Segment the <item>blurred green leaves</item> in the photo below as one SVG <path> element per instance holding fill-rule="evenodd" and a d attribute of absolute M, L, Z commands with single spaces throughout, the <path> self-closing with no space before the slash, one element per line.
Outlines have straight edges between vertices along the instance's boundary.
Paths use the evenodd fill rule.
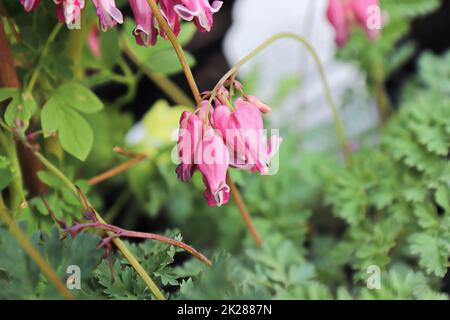
<path fill-rule="evenodd" d="M 12 170 L 11 172 L 10 164 L 9 160 L 5 157 L 4 156 L 0 156 L 0 191 L 1 191 L 8 186 L 11 181 L 13 177 Z"/>
<path fill-rule="evenodd" d="M 5 299 L 57 299 L 61 298 L 55 287 L 51 284 L 25 252 L 23 252 L 17 241 L 7 230 L 0 228 L 0 298 Z M 56 272 L 61 279 L 67 279 L 67 268 L 71 265 L 76 265 L 82 270 L 81 275 L 81 285 L 84 290 L 76 290 L 72 292 L 80 298 L 86 298 L 85 293 L 90 286 L 90 280 L 94 274 L 94 270 L 101 260 L 102 251 L 97 248 L 98 238 L 87 233 L 83 233 L 73 239 L 69 237 L 63 240 L 61 239 L 58 231 L 54 227 L 50 233 L 35 232 L 31 237 L 31 241 L 45 259 Z"/>

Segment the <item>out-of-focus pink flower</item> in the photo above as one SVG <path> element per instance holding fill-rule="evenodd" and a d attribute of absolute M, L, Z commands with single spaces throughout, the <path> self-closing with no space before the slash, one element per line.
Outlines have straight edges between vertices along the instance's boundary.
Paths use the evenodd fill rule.
<path fill-rule="evenodd" d="M 194 113 L 185 111 L 180 118 L 180 128 L 177 147 L 180 160 L 180 164 L 178 165 L 176 170 L 179 180 L 185 182 L 189 182 L 196 168 L 196 163 L 201 162 L 195 157 L 198 157 L 197 151 L 203 132 L 203 126 L 204 122 L 198 117 Z"/>
<path fill-rule="evenodd" d="M 370 27 L 368 23 L 372 13 L 370 9 L 373 5 L 379 7 L 379 0 L 329 0 L 327 10 L 327 18 L 335 30 L 335 38 L 336 44 L 340 47 L 344 46 L 347 42 L 350 36 L 350 26 L 356 22 L 358 26 L 366 32 L 369 39 L 374 40 L 378 38 L 380 34 L 380 28 Z"/>
<path fill-rule="evenodd" d="M 357 22 L 363 30 L 365 30 L 370 40 L 374 40 L 378 38 L 380 34 L 379 28 L 369 28 L 368 22 L 370 18 L 371 13 L 370 8 L 374 6 L 379 7 L 379 0 L 351 0 L 351 8 L 355 18 Z"/>
<path fill-rule="evenodd" d="M 329 0 L 328 4 L 327 13 L 327 17 L 329 21 L 335 30 L 335 41 L 338 46 L 341 47 L 346 44 L 349 38 L 350 32 L 349 9 L 350 8 L 346 0 Z"/>
<path fill-rule="evenodd" d="M 93 26 L 90 31 L 87 39 L 88 45 L 95 58 L 99 59 L 101 55 L 100 46 L 100 41 L 99 34 L 100 36 L 99 30 L 97 26 Z"/>
<path fill-rule="evenodd" d="M 130 0 L 129 2 L 136 22 L 136 26 L 133 32 L 136 38 L 136 42 L 140 45 L 146 46 L 155 44 L 157 40 L 158 30 L 156 27 L 156 22 L 152 11 L 147 1 L 148 0 Z"/>
<path fill-rule="evenodd" d="M 56 10 L 57 16 L 60 22 L 66 23 L 68 25 L 75 25 L 80 23 L 81 11 L 85 5 L 85 0 L 53 0 L 56 5 Z"/>
<path fill-rule="evenodd" d="M 29 12 L 35 9 L 39 6 L 40 2 L 40 0 L 20 0 L 20 2 L 23 6 L 25 10 L 25 11 Z"/>
<path fill-rule="evenodd" d="M 181 4 L 174 5 L 174 9 L 181 18 L 187 21 L 191 21 L 194 20 L 194 22 L 201 32 L 205 32 L 205 31 L 209 32 L 213 24 L 213 14 L 218 12 L 224 2 L 215 0 L 210 5 L 209 0 L 181 0 Z"/>
<path fill-rule="evenodd" d="M 220 206 L 228 202 L 229 199 L 230 189 L 226 182 L 226 177 L 229 164 L 229 160 L 230 156 L 227 148 L 224 144 L 222 138 L 215 133 L 213 127 L 207 127 L 201 141 L 201 149 L 202 157 L 200 163 L 197 165 L 200 172 L 202 173 L 205 186 L 205 191 L 204 195 L 209 206 Z"/>
<path fill-rule="evenodd" d="M 115 26 L 117 23 L 122 24 L 123 22 L 123 16 L 119 9 L 117 9 L 116 5 L 114 0 L 92 0 L 96 8 L 96 12 L 99 19 L 100 28 L 104 31 L 111 27 Z"/>
<path fill-rule="evenodd" d="M 213 23 L 213 17 L 214 13 L 218 12 L 222 5 L 222 1 L 214 0 L 211 5 L 208 0 L 155 0 L 156 4 L 160 6 L 161 13 L 176 37 L 180 32 L 180 18 L 189 21 L 193 21 L 200 31 L 210 31 Z M 166 32 L 159 26 L 154 14 L 147 0 L 129 0 L 130 5 L 137 25 L 133 31 L 137 44 L 145 46 L 153 45 L 157 43 L 158 32 L 163 38 L 167 38 Z M 52 0 L 56 5 L 56 14 L 59 21 L 65 23 L 69 29 L 80 28 L 80 23 L 81 11 L 85 5 L 85 0 Z M 99 19 L 99 24 L 102 31 L 123 23 L 123 16 L 121 12 L 116 6 L 115 0 L 91 0 L 96 8 L 96 12 Z M 39 5 L 41 0 L 19 0 L 27 12 L 35 9 Z"/>
<path fill-rule="evenodd" d="M 178 15 L 174 10 L 174 6 L 177 5 L 181 4 L 181 0 L 160 0 L 160 3 L 161 11 L 164 17 L 175 35 L 178 36 L 178 35 L 180 31 L 180 19 Z M 161 28 L 160 32 L 162 37 L 166 39 L 166 35 L 163 29 Z"/>

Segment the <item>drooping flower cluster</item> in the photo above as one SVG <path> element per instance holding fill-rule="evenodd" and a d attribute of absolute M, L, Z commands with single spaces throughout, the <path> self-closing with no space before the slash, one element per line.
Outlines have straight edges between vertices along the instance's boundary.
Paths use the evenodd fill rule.
<path fill-rule="evenodd" d="M 205 32 L 209 32 L 213 24 L 213 14 L 219 11 L 222 5 L 222 1 L 214 0 L 210 5 L 209 0 L 156 0 L 156 3 L 160 5 L 161 12 L 176 36 L 178 36 L 180 29 L 180 19 L 188 21 L 193 21 L 200 31 Z M 136 22 L 136 26 L 133 32 L 138 44 L 146 46 L 156 44 L 158 34 L 165 38 L 167 36 L 163 29 L 159 27 L 152 10 L 147 0 L 129 0 L 130 5 Z M 102 31 L 106 31 L 107 29 L 123 23 L 123 16 L 120 10 L 116 7 L 115 0 L 91 0 L 96 8 L 96 12 L 99 19 L 99 24 Z M 81 12 L 85 5 L 85 0 L 53 0 L 56 6 L 56 13 L 59 20 L 65 23 L 71 28 L 79 24 Z M 41 0 L 19 0 L 26 11 L 31 11 L 37 8 Z"/>
<path fill-rule="evenodd" d="M 241 90 L 242 96 L 236 99 L 233 106 L 231 102 L 230 92 L 222 85 L 217 92 L 217 96 L 211 104 L 209 100 L 203 100 L 195 112 L 184 112 L 180 119 L 180 129 L 178 139 L 178 154 L 180 162 L 176 170 L 179 180 L 189 182 L 197 168 L 202 175 L 205 188 L 204 196 L 210 206 L 220 206 L 229 201 L 230 189 L 226 182 L 226 177 L 229 166 L 253 172 L 258 172 L 263 175 L 269 173 L 271 159 L 277 152 L 282 139 L 277 135 L 273 135 L 266 141 L 266 131 L 263 126 L 262 113 L 270 112 L 271 108 L 255 97 L 243 94 L 241 86 L 237 81 L 231 84 Z"/>
<path fill-rule="evenodd" d="M 378 38 L 380 34 L 381 23 L 382 24 L 379 6 L 379 0 L 329 0 L 327 10 L 327 18 L 335 30 L 335 41 L 338 46 L 341 47 L 345 45 L 349 39 L 352 25 L 356 25 L 366 32 L 367 35 L 370 40 L 374 40 Z"/>

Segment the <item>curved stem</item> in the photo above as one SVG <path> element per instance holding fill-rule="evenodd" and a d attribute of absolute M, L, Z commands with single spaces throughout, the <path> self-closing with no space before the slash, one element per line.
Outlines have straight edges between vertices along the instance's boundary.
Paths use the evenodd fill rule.
<path fill-rule="evenodd" d="M 165 300 L 165 297 L 154 282 L 141 265 L 122 240 L 118 238 L 114 238 L 112 241 L 125 257 L 140 276 L 149 288 L 153 295 L 159 300 Z M 56 167 L 49 161 L 40 153 L 35 150 L 33 152 L 45 167 L 57 177 L 69 188 L 71 192 L 78 196 L 78 190 L 74 184 Z M 93 209 L 99 222 L 105 224 L 107 224 L 97 211 Z M 106 232 L 110 236 L 114 236 L 114 232 Z M 93 208 L 90 204 L 88 205 Z"/>
<path fill-rule="evenodd" d="M 87 22 L 87 15 L 85 11 L 82 11 L 80 15 L 80 28 L 73 30 L 69 33 L 68 52 L 69 57 L 73 60 L 73 75 L 76 80 L 81 80 L 84 76 L 84 72 L 83 68 L 81 64 L 83 52 L 83 47 L 86 40 L 88 30 L 89 30 Z"/>
<path fill-rule="evenodd" d="M 110 224 L 98 222 L 88 222 L 75 225 L 77 232 L 89 228 L 99 229 L 105 231 L 109 231 L 114 233 L 114 236 L 110 236 L 111 238 L 122 237 L 141 238 L 145 239 L 156 240 L 182 249 L 191 254 L 196 258 L 210 267 L 212 266 L 212 262 L 201 253 L 194 248 L 190 246 L 183 242 L 157 234 L 137 231 L 127 230 Z"/>
<path fill-rule="evenodd" d="M 389 97 L 387 94 L 385 86 L 385 72 L 383 63 L 379 59 L 375 59 L 372 63 L 372 80 L 373 92 L 375 96 L 376 100 L 378 114 L 380 119 L 381 125 L 385 124 L 391 115 L 393 108 Z"/>
<path fill-rule="evenodd" d="M 200 93 L 186 58 L 184 52 L 175 35 L 171 29 L 168 25 L 159 8 L 155 1 L 156 0 L 147 0 L 159 24 L 163 29 L 172 45 L 179 59 L 181 64 L 190 88 L 196 101 L 197 105 L 200 104 L 201 100 Z"/>
<path fill-rule="evenodd" d="M 273 43 L 279 39 L 290 38 L 302 43 L 312 56 L 316 63 L 324 90 L 325 95 L 332 114 L 337 135 L 343 152 L 347 162 L 347 164 L 351 164 L 351 152 L 338 111 L 336 104 L 331 94 L 331 92 L 325 73 L 323 66 L 317 53 L 310 43 L 302 37 L 294 33 L 288 32 L 282 32 L 274 35 L 269 38 L 247 55 L 242 59 L 223 76 L 216 85 L 211 94 L 210 101 L 211 103 L 217 94 L 218 89 L 227 79 L 235 74 L 239 68 Z"/>
<path fill-rule="evenodd" d="M 56 273 L 44 259 L 37 249 L 32 244 L 27 237 L 7 212 L 6 208 L 2 205 L 0 205 L 0 216 L 5 222 L 8 227 L 10 232 L 17 240 L 22 248 L 32 259 L 47 278 L 52 283 L 65 299 L 72 300 L 76 298 L 72 294 L 62 282 Z"/>

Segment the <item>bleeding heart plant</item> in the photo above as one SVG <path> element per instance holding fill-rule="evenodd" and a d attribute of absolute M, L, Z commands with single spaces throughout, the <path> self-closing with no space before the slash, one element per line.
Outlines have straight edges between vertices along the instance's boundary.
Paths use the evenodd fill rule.
<path fill-rule="evenodd" d="M 213 15 L 219 11 L 223 2 L 215 0 L 210 5 L 209 0 L 156 0 L 155 4 L 159 4 L 161 12 L 174 34 L 178 36 L 180 29 L 180 19 L 187 21 L 194 21 L 200 32 L 209 32 L 213 24 Z M 133 32 L 138 44 L 143 46 L 156 45 L 158 34 L 167 39 L 166 31 L 158 25 L 153 12 L 147 0 L 129 0 L 130 5 L 136 22 L 136 26 Z M 70 29 L 79 28 L 81 12 L 85 6 L 85 0 L 53 0 L 56 6 L 56 14 L 59 21 L 67 24 Z M 96 13 L 99 19 L 99 26 L 102 31 L 106 31 L 110 28 L 123 23 L 123 16 L 120 10 L 116 7 L 115 0 L 91 0 L 96 8 Z M 37 9 L 41 0 L 19 0 L 27 12 Z"/>

